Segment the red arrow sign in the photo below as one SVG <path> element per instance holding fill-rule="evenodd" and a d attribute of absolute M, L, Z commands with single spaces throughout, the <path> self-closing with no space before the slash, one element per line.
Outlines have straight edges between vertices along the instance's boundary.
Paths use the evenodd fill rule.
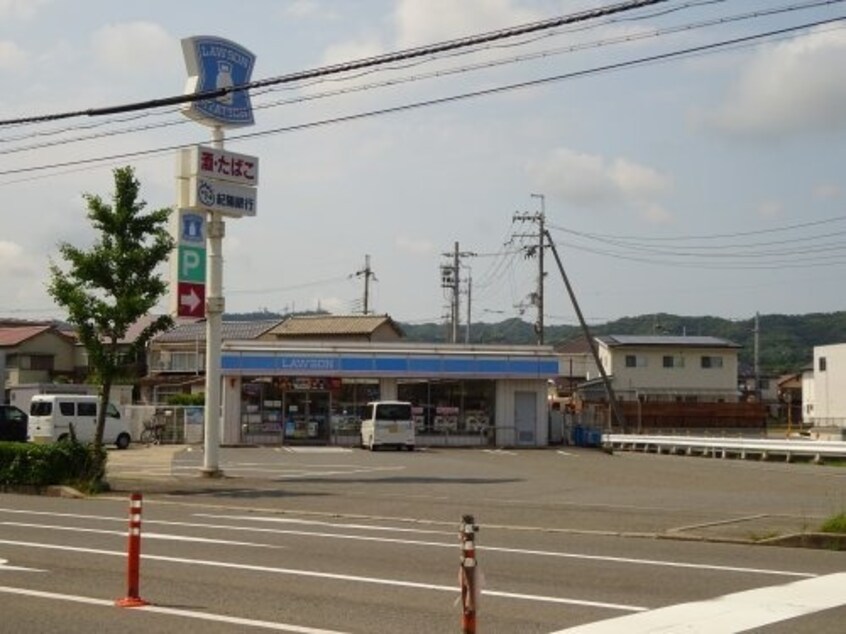
<path fill-rule="evenodd" d="M 201 284 L 182 282 L 178 282 L 178 299 L 177 316 L 184 317 L 188 317 L 201 318 L 205 316 L 205 285 Z"/>

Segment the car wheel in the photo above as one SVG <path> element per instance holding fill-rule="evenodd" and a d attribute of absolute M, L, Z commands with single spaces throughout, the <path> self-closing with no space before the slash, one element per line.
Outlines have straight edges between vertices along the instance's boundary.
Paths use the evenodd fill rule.
<path fill-rule="evenodd" d="M 57 442 L 65 442 L 70 440 L 70 438 L 68 434 L 62 434 L 58 437 Z"/>
<path fill-rule="evenodd" d="M 125 433 L 121 433 L 117 438 L 116 443 L 117 449 L 124 450 L 128 448 L 130 444 L 130 438 L 129 434 Z"/>

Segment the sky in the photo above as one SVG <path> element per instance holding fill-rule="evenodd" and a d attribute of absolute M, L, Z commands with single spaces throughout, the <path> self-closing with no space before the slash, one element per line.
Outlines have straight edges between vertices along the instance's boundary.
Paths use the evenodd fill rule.
<path fill-rule="evenodd" d="M 406 323 L 440 322 L 448 312 L 449 294 L 441 285 L 441 269 L 458 242 L 461 253 L 461 321 L 466 321 L 468 294 L 472 321 L 536 320 L 538 222 L 525 220 L 541 213 L 588 323 L 656 313 L 746 319 L 758 314 L 802 314 L 845 310 L 846 220 L 846 2 L 672 0 L 647 7 L 393 64 L 253 91 L 255 125 L 225 130 L 225 149 L 260 159 L 257 214 L 226 220 L 223 281 L 227 312 L 324 310 L 343 315 L 363 311 L 365 257 L 373 270 L 367 308 Z M 610 0 L 254 0 L 238 3 L 203 0 L 116 2 L 112 0 L 0 0 L 0 121 L 79 111 L 181 95 L 187 78 L 180 40 L 201 34 L 228 38 L 256 54 L 255 81 L 611 6 Z M 46 292 L 50 261 L 61 264 L 59 243 L 88 247 L 97 238 L 86 216 L 85 192 L 111 199 L 115 167 L 133 166 L 148 210 L 176 205 L 176 147 L 210 143 L 212 131 L 170 106 L 136 113 L 0 126 L 0 318 L 41 319 L 65 317 Z M 544 319 L 547 324 L 576 324 L 576 315 L 550 249 L 545 249 Z"/>

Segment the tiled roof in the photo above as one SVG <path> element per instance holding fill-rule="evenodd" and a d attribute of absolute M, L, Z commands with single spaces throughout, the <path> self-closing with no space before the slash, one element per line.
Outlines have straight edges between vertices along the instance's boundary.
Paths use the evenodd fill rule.
<path fill-rule="evenodd" d="M 609 347 L 628 346 L 679 347 L 736 348 L 743 347 L 723 338 L 707 336 L 673 336 L 661 335 L 657 336 L 643 335 L 608 335 L 595 338 L 604 343 Z"/>
<path fill-rule="evenodd" d="M 7 327 L 0 328 L 0 346 L 5 347 L 21 345 L 19 344 L 47 331 L 55 331 L 50 325 L 33 325 L 31 326 Z"/>
<path fill-rule="evenodd" d="M 382 324 L 387 324 L 401 335 L 402 331 L 396 323 L 387 315 L 311 315 L 307 316 L 291 316 L 267 333 L 279 337 L 325 336 L 342 335 L 372 335 Z"/>
<path fill-rule="evenodd" d="M 221 336 L 222 340 L 249 340 L 256 339 L 279 323 L 279 319 L 275 320 L 235 321 L 222 321 Z M 164 343 L 179 343 L 205 341 L 206 331 L 206 321 L 198 321 L 192 323 L 182 324 L 167 332 L 156 336 L 154 341 Z"/>
<path fill-rule="evenodd" d="M 579 336 L 555 346 L 555 350 L 557 353 L 570 354 L 591 354 L 591 349 L 588 340 L 583 336 Z"/>

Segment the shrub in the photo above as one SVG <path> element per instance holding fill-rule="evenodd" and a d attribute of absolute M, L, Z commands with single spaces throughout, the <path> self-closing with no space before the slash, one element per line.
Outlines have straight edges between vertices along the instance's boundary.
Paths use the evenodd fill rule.
<path fill-rule="evenodd" d="M 821 527 L 821 532 L 834 533 L 839 533 L 846 534 L 846 512 L 841 512 L 840 514 L 832 516 L 825 521 Z"/>
<path fill-rule="evenodd" d="M 76 487 L 86 492 L 102 490 L 107 456 L 105 449 L 96 450 L 92 447 L 71 441 L 44 445 L 23 443 L 0 442 L 0 486 L 32 486 L 38 488 L 53 485 L 67 485 Z"/>

